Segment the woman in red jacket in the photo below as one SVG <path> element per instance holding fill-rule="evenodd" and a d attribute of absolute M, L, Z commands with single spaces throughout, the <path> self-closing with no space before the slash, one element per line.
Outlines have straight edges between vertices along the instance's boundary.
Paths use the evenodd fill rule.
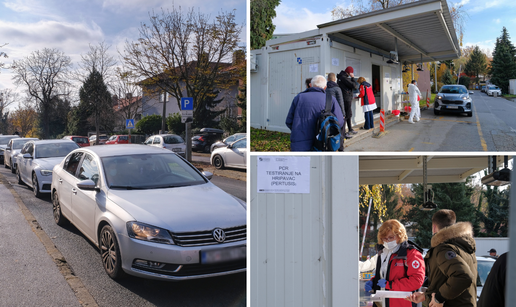
<path fill-rule="evenodd" d="M 375 127 L 374 126 L 373 110 L 377 108 L 377 106 L 375 102 L 375 98 L 373 93 L 372 86 L 366 82 L 364 77 L 359 77 L 358 82 L 360 86 L 359 90 L 360 90 L 359 96 L 357 96 L 361 98 L 361 105 L 363 108 L 365 119 L 365 124 L 362 129 L 368 130 Z"/>
<path fill-rule="evenodd" d="M 422 249 L 414 243 L 408 240 L 405 228 L 398 220 L 391 219 L 383 223 L 378 232 L 378 242 L 380 246 L 377 259 L 376 272 L 375 276 L 365 284 L 365 289 L 366 293 L 382 289 L 394 291 L 414 291 L 418 289 L 422 286 L 425 276 L 425 267 L 422 255 Z M 385 307 L 411 307 L 412 303 L 402 298 L 387 298 Z"/>

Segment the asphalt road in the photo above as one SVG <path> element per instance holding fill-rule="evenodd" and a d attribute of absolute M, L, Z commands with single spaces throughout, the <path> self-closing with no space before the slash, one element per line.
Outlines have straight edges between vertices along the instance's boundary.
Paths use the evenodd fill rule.
<path fill-rule="evenodd" d="M 474 108 L 473 117 L 468 117 L 464 114 L 446 114 L 434 115 L 432 104 L 430 110 L 422 110 L 422 121 L 410 125 L 406 120 L 389 127 L 383 137 L 379 138 L 368 137 L 347 147 L 345 151 L 400 151 L 404 152 L 419 151 L 516 151 L 516 102 L 510 101 L 500 97 L 495 98 L 475 90 L 472 96 Z"/>
<path fill-rule="evenodd" d="M 99 306 L 246 306 L 246 274 L 242 273 L 219 277 L 181 282 L 163 282 L 130 277 L 120 282 L 116 282 L 109 278 L 104 271 L 98 250 L 73 226 L 61 227 L 56 225 L 52 216 L 52 205 L 49 196 L 39 199 L 34 197 L 31 189 L 24 185 L 18 185 L 15 175 L 1 165 L 0 172 L 11 184 L 26 206 L 35 217 L 42 229 L 46 232 L 73 270 L 74 274 L 79 277 L 88 291 L 92 295 Z M 31 272 L 24 277 L 29 281 L 34 277 L 30 276 L 39 272 Z M 22 296 L 26 289 L 17 289 L 18 293 Z M 40 295 L 52 296 L 57 294 L 45 293 Z M 55 291 L 59 291 L 59 287 L 55 286 Z M 1 249 L 5 251 L 5 246 Z"/>

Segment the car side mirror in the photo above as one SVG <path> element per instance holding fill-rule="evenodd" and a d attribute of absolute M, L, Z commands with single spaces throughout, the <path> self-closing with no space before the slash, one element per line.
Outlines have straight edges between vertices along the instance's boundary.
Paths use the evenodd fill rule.
<path fill-rule="evenodd" d="M 23 158 L 28 159 L 32 159 L 33 158 L 31 154 L 27 153 L 25 153 L 24 155 L 23 153 Z"/>
<path fill-rule="evenodd" d="M 100 189 L 93 180 L 87 179 L 88 180 L 84 180 L 78 183 L 77 182 L 77 187 L 82 190 L 93 191 L 93 190 L 99 192 L 100 190 Z"/>
<path fill-rule="evenodd" d="M 213 177 L 213 173 L 207 171 L 203 171 L 202 174 L 209 180 L 211 180 Z"/>

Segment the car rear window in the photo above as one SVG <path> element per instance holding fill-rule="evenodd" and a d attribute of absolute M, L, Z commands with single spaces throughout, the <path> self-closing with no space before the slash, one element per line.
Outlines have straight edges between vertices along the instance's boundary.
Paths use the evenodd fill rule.
<path fill-rule="evenodd" d="M 177 144 L 184 143 L 184 141 L 181 137 L 174 135 L 170 135 L 168 136 L 163 136 L 163 140 L 165 144 Z"/>
<path fill-rule="evenodd" d="M 87 143 L 89 143 L 88 139 L 84 137 L 74 137 L 73 140 L 74 142 L 82 144 Z"/>

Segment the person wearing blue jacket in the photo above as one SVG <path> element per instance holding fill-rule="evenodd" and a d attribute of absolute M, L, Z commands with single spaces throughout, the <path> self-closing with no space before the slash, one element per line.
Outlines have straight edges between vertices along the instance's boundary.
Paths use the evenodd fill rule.
<path fill-rule="evenodd" d="M 312 78 L 311 87 L 297 95 L 293 100 L 286 119 L 286 125 L 291 131 L 290 139 L 291 141 L 291 151 L 311 151 L 313 148 L 313 144 L 316 134 L 316 127 L 317 119 L 321 112 L 325 108 L 326 100 L 326 94 L 325 92 L 327 84 L 326 78 L 320 74 Z M 337 118 L 340 127 L 342 128 L 344 121 L 342 111 L 335 97 L 332 97 L 332 106 L 331 111 Z"/>

